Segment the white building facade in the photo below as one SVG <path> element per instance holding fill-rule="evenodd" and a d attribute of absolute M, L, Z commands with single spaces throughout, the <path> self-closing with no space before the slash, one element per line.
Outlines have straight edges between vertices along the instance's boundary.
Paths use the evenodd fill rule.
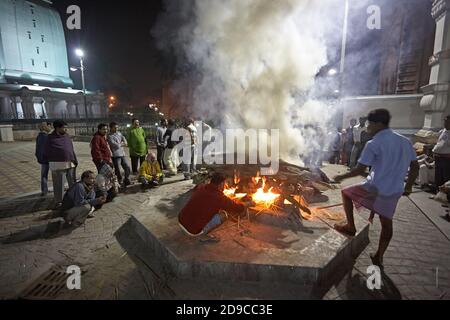
<path fill-rule="evenodd" d="M 64 28 L 59 13 L 51 7 L 51 2 L 47 0 L 0 0 L 0 121 L 17 120 L 66 118 L 64 119 L 103 118 L 107 115 L 107 108 L 103 94 L 99 93 L 87 92 L 87 102 L 85 107 L 82 91 L 72 89 L 74 84 L 69 75 L 69 69 Z"/>

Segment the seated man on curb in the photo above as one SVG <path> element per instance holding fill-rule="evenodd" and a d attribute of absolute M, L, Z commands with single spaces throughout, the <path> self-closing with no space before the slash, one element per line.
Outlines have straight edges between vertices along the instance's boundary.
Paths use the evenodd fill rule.
<path fill-rule="evenodd" d="M 99 173 L 95 179 L 95 188 L 96 198 L 104 197 L 107 200 L 104 202 L 110 202 L 118 195 L 120 185 L 119 185 L 117 177 L 114 173 L 113 168 L 109 164 L 105 163 L 101 168 Z M 104 204 L 99 204 L 95 206 L 95 210 L 99 210 Z M 90 217 L 93 217 L 93 213 L 92 213 Z"/>
<path fill-rule="evenodd" d="M 420 167 L 419 172 L 419 177 L 415 180 L 419 185 L 421 189 L 426 189 L 424 188 L 431 186 L 429 185 L 434 185 L 435 175 L 435 164 L 432 151 L 433 145 L 424 145 L 423 150 L 424 148 L 424 154 L 417 157 L 418 162 Z"/>
<path fill-rule="evenodd" d="M 140 168 L 139 182 L 141 183 L 143 188 L 150 186 L 156 186 L 160 185 L 163 181 L 163 174 L 158 161 L 154 153 L 149 153 L 146 158 L 146 159 L 142 164 Z"/>
<path fill-rule="evenodd" d="M 179 224 L 182 230 L 188 235 L 194 237 L 198 237 L 202 241 L 217 241 L 219 240 L 208 235 L 209 232 L 223 223 L 227 218 L 227 213 L 232 213 L 241 214 L 245 212 L 247 208 L 252 206 L 252 203 L 248 203 L 236 202 L 226 197 L 223 193 L 226 178 L 222 174 L 214 173 L 209 184 L 203 184 L 196 186 L 190 199 L 179 214 Z"/>
<path fill-rule="evenodd" d="M 73 226 L 77 227 L 83 224 L 89 214 L 95 210 L 95 206 L 101 205 L 106 202 L 106 197 L 102 196 L 96 199 L 95 188 L 95 174 L 91 171 L 85 171 L 81 177 L 81 181 L 75 184 L 68 190 L 64 196 L 61 208 L 62 215 L 65 221 L 65 227 Z"/>
<path fill-rule="evenodd" d="M 447 204 L 446 204 L 442 206 L 446 206 L 448 208 L 449 203 L 450 205 L 450 181 L 447 181 L 443 186 L 439 187 L 439 192 L 445 194 L 445 196 L 447 200 Z M 447 208 L 445 218 L 449 223 L 450 221 L 450 212 Z"/>

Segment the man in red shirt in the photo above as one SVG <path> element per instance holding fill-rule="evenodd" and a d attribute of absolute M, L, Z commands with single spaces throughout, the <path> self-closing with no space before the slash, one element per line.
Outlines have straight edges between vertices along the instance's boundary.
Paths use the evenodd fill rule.
<path fill-rule="evenodd" d="M 218 240 L 208 235 L 209 232 L 223 223 L 227 217 L 227 213 L 232 213 L 241 214 L 245 212 L 247 208 L 252 206 L 252 203 L 235 202 L 223 194 L 226 177 L 217 173 L 213 175 L 209 184 L 201 184 L 196 187 L 190 199 L 179 214 L 179 224 L 183 231 L 189 235 L 195 237 L 201 237 L 201 240 Z"/>
<path fill-rule="evenodd" d="M 97 168 L 99 173 L 104 164 L 107 164 L 113 167 L 112 160 L 112 155 L 106 136 L 108 132 L 108 126 L 105 124 L 98 124 L 98 130 L 95 134 L 90 143 L 91 149 L 91 153 L 93 161 Z"/>

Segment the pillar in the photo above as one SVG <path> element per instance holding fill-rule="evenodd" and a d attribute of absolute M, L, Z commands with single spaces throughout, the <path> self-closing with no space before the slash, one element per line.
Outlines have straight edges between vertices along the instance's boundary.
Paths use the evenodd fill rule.
<path fill-rule="evenodd" d="M 421 108 L 424 110 L 425 114 L 423 129 L 416 134 L 417 140 L 427 143 L 433 143 L 437 138 L 437 131 L 443 128 L 443 121 L 444 115 L 450 111 L 450 0 L 430 0 L 433 2 L 432 11 L 432 16 L 436 21 L 436 29 L 434 50 L 433 55 L 429 61 L 431 71 L 429 84 L 421 88 L 424 94 L 420 104 Z"/>

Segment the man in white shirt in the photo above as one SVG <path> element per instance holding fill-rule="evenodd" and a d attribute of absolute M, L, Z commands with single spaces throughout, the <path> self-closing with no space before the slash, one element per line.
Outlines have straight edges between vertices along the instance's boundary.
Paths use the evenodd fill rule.
<path fill-rule="evenodd" d="M 366 125 L 367 119 L 363 117 L 359 117 L 359 123 L 355 126 L 353 128 L 353 139 L 354 143 L 350 158 L 350 168 L 352 168 L 356 166 L 358 160 L 364 146 L 362 143 L 361 136 L 362 132 L 366 131 Z"/>
<path fill-rule="evenodd" d="M 446 182 L 450 180 L 450 115 L 445 117 L 444 124 L 444 129 L 440 131 L 440 135 L 437 143 L 433 150 L 435 161 L 435 182 L 437 187 L 441 186 Z"/>
<path fill-rule="evenodd" d="M 112 153 L 112 159 L 116 175 L 118 179 L 119 185 L 123 182 L 124 188 L 131 184 L 130 178 L 131 169 L 129 164 L 125 156 L 125 151 L 124 149 L 128 144 L 126 139 L 119 130 L 118 124 L 112 121 L 109 126 L 110 126 L 110 132 L 107 139 Z M 122 181 L 122 175 L 120 169 L 122 167 L 124 171 L 125 179 L 126 180 Z"/>
<path fill-rule="evenodd" d="M 185 163 L 183 164 L 183 168 L 185 180 L 188 180 L 192 178 L 192 174 L 194 173 L 196 169 L 197 147 L 197 129 L 192 118 L 188 118 L 186 124 L 186 128 L 189 132 L 190 137 L 190 141 L 186 141 L 187 144 L 190 144 L 191 158 L 189 163 Z"/>
<path fill-rule="evenodd" d="M 157 127 L 156 137 L 157 155 L 157 160 L 160 165 L 161 170 L 167 169 L 165 168 L 164 159 L 165 143 L 164 139 L 164 135 L 167 129 L 167 120 L 165 119 L 161 119 L 160 124 L 161 125 Z"/>
<path fill-rule="evenodd" d="M 374 138 L 366 144 L 357 166 L 349 173 L 336 176 L 334 180 L 339 183 L 343 180 L 365 174 L 367 167 L 371 168 L 368 177 L 360 184 L 351 186 L 342 190 L 342 195 L 347 221 L 345 225 L 336 225 L 335 230 L 351 236 L 356 235 L 356 228 L 354 223 L 353 210 L 354 203 L 357 208 L 364 207 L 379 215 L 382 228 L 380 238 L 378 250 L 371 258 L 374 265 L 382 267 L 383 257 L 392 237 L 393 231 L 393 225 L 392 220 L 399 200 L 402 194 L 409 195 L 412 191 L 412 186 L 418 175 L 419 166 L 414 148 L 409 140 L 390 129 L 389 125 L 391 117 L 389 111 L 384 109 L 378 109 L 369 113 L 368 120 L 368 131 Z M 408 179 L 405 187 L 404 180 L 408 173 Z"/>

